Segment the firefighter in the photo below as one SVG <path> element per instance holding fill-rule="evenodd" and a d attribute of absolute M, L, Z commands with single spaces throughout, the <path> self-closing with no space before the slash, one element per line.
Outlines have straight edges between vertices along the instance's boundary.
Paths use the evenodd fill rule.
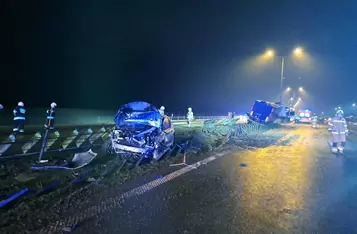
<path fill-rule="evenodd" d="M 317 121 L 317 117 L 315 114 L 312 118 L 312 128 L 316 128 Z"/>
<path fill-rule="evenodd" d="M 345 119 L 343 116 L 344 112 L 340 109 L 337 109 L 335 117 L 331 118 L 330 122 L 329 123 L 329 132 L 332 133 L 333 141 L 332 148 L 332 152 L 337 154 L 338 150 L 342 154 L 346 143 L 346 137 L 348 134 L 347 124 Z M 340 146 L 338 146 L 338 143 L 340 143 Z"/>
<path fill-rule="evenodd" d="M 192 111 L 192 110 L 191 106 L 189 109 L 188 107 L 187 119 L 188 127 L 191 127 L 191 124 L 194 118 L 194 115 Z"/>
<path fill-rule="evenodd" d="M 2 110 L 4 108 L 2 104 L 0 104 L 0 110 Z"/>
<path fill-rule="evenodd" d="M 54 121 L 55 113 L 55 109 L 57 105 L 54 101 L 53 103 L 51 103 L 50 107 L 46 112 L 46 124 L 43 126 L 47 129 L 53 130 L 54 128 Z"/>
<path fill-rule="evenodd" d="M 161 106 L 159 110 L 159 112 L 162 118 L 163 117 L 165 116 L 165 107 L 163 106 Z"/>
<path fill-rule="evenodd" d="M 24 132 L 24 125 L 26 118 L 26 110 L 23 102 L 19 102 L 17 106 L 13 111 L 14 119 L 13 117 L 14 123 L 13 132 Z"/>

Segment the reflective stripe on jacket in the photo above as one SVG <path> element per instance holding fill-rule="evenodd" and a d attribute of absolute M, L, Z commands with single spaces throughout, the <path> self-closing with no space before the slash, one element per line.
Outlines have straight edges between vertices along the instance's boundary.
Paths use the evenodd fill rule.
<path fill-rule="evenodd" d="M 54 109 L 50 108 L 50 109 L 46 111 L 46 118 L 49 119 L 54 119 L 55 115 Z"/>
<path fill-rule="evenodd" d="M 329 127 L 330 126 L 329 130 L 332 131 L 332 134 L 344 134 L 349 131 L 348 130 L 346 120 L 344 118 L 334 117 L 334 119 L 333 117 L 329 123 Z"/>
<path fill-rule="evenodd" d="M 12 119 L 17 120 L 25 120 L 26 118 L 26 109 L 23 107 L 17 106 L 13 111 L 14 118 Z"/>

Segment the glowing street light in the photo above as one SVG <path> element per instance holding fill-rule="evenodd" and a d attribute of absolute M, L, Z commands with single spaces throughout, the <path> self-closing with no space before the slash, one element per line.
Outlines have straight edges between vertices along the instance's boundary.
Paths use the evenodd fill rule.
<path fill-rule="evenodd" d="M 289 87 L 287 87 L 287 91 L 290 91 L 292 89 Z"/>
<path fill-rule="evenodd" d="M 357 105 L 354 103 L 351 105 L 354 107 Z"/>
<path fill-rule="evenodd" d="M 280 85 L 280 102 L 282 102 L 283 85 L 284 73 L 284 67 L 285 57 L 283 56 L 281 56 L 282 59 L 281 64 L 281 68 Z M 295 56 L 301 56 L 303 54 L 303 50 L 299 47 L 298 47 L 293 50 Z M 266 54 L 267 57 L 273 57 L 274 55 L 274 51 L 272 49 L 268 49 L 270 50 L 267 50 L 265 54 Z"/>
<path fill-rule="evenodd" d="M 294 54 L 298 56 L 302 55 L 303 52 L 301 48 L 299 47 L 297 48 L 295 48 L 294 53 Z"/>
<path fill-rule="evenodd" d="M 302 92 L 303 90 L 303 88 L 301 87 L 299 87 L 299 91 Z"/>
<path fill-rule="evenodd" d="M 270 50 L 267 51 L 266 54 L 269 58 L 270 57 L 274 56 L 274 51 L 270 49 Z"/>
<path fill-rule="evenodd" d="M 301 98 L 299 96 L 298 100 L 301 101 Z"/>

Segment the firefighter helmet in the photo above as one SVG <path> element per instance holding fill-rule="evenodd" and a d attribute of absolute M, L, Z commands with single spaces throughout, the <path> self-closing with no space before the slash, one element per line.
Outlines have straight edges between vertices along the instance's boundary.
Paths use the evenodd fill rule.
<path fill-rule="evenodd" d="M 58 105 L 54 102 L 53 103 L 52 102 L 50 106 L 52 107 L 50 108 L 54 108 Z"/>
<path fill-rule="evenodd" d="M 336 116 L 343 116 L 344 114 L 343 110 L 339 109 L 336 111 Z"/>
<path fill-rule="evenodd" d="M 18 106 L 23 107 L 24 107 L 24 103 L 22 102 L 18 102 Z"/>

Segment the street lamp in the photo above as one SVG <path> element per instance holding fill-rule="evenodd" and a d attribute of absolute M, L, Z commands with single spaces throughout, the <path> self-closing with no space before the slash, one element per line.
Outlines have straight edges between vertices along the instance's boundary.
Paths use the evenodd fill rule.
<path fill-rule="evenodd" d="M 354 103 L 351 105 L 354 107 L 357 105 Z"/>
<path fill-rule="evenodd" d="M 302 50 L 299 46 L 298 48 L 295 48 L 294 53 L 295 55 L 300 56 L 302 54 Z"/>
<path fill-rule="evenodd" d="M 299 91 L 302 92 L 303 90 L 303 88 L 301 87 L 299 87 Z"/>
<path fill-rule="evenodd" d="M 282 102 L 283 84 L 284 74 L 284 70 L 285 56 L 281 56 L 282 60 L 281 61 L 281 67 L 280 84 L 280 103 Z M 294 55 L 296 56 L 300 56 L 304 53 L 303 52 L 302 48 L 298 47 L 294 49 Z M 274 51 L 271 49 L 270 49 L 266 51 L 266 55 L 269 57 L 273 57 L 274 55 Z"/>
<path fill-rule="evenodd" d="M 266 54 L 269 58 L 270 57 L 274 56 L 274 51 L 270 49 L 270 50 L 267 51 Z"/>

